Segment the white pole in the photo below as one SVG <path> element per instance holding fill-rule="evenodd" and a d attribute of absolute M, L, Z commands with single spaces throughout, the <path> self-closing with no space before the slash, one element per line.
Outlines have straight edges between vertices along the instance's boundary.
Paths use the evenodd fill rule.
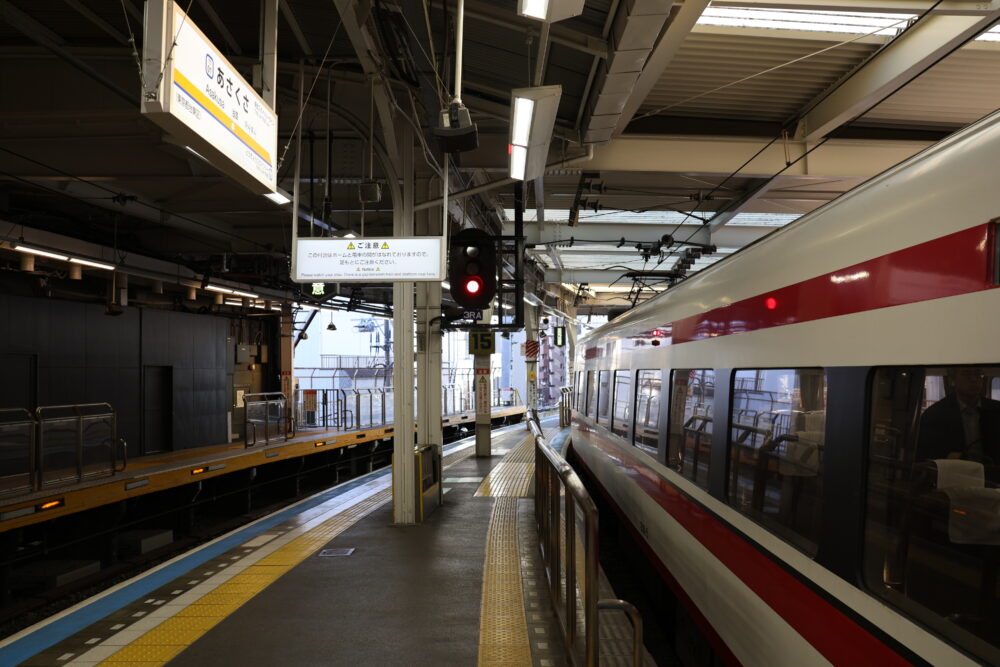
<path fill-rule="evenodd" d="M 464 32 L 464 0 L 458 0 L 457 4 L 456 27 L 456 50 L 455 73 L 455 86 L 453 102 L 461 104 L 462 78 L 463 42 Z"/>

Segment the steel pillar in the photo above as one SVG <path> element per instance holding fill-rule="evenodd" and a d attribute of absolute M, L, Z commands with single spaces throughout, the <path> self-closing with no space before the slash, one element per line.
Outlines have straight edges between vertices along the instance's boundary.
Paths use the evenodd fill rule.
<path fill-rule="evenodd" d="M 397 524 L 412 524 L 417 522 L 416 504 L 419 491 L 416 487 L 415 471 L 416 467 L 414 440 L 414 390 L 415 385 L 414 366 L 414 282 L 395 282 L 393 286 L 393 298 L 394 362 L 393 366 L 394 408 L 393 503 L 393 521 Z M 393 200 L 394 213 L 393 236 L 412 236 L 414 232 L 414 189 L 413 140 L 412 131 L 407 123 L 401 123 L 399 150 L 402 158 L 402 198 Z"/>

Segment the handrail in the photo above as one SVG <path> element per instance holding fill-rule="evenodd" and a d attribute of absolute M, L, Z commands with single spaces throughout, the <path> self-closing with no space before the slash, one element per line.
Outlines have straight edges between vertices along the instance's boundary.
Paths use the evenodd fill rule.
<path fill-rule="evenodd" d="M 270 430 L 270 426 L 272 422 L 270 414 L 272 406 L 278 406 L 280 413 L 276 422 L 283 432 L 275 434 L 274 438 L 280 437 L 285 440 L 295 436 L 296 430 L 296 423 L 285 395 L 281 392 L 261 392 L 263 393 L 244 394 L 243 399 L 244 408 L 245 442 L 245 448 L 258 444 L 256 422 L 252 421 L 250 408 L 264 405 L 264 438 L 261 442 L 268 445 L 273 439 Z M 252 431 L 253 437 L 249 437 Z"/>
<path fill-rule="evenodd" d="M 589 666 L 598 664 L 598 630 L 597 601 L 598 563 L 597 545 L 598 515 L 596 506 L 579 478 L 569 464 L 546 443 L 534 411 L 529 411 L 527 423 L 535 441 L 535 509 L 541 555 L 548 579 L 549 589 L 571 658 L 575 655 L 578 632 L 578 621 L 576 537 L 576 511 L 578 507 L 583 511 L 585 532 L 583 537 L 584 553 L 583 594 L 584 664 Z M 565 561 L 565 573 L 561 572 Z M 561 508 L 560 498 L 565 501 Z M 565 529 L 560 535 L 560 526 Z"/>
<path fill-rule="evenodd" d="M 632 663 L 634 667 L 638 667 L 642 664 L 643 626 L 641 615 L 636 607 L 632 604 L 626 601 L 619 599 L 603 599 L 598 602 L 598 610 L 619 610 L 625 613 L 629 619 L 632 626 L 633 632 Z"/>
<path fill-rule="evenodd" d="M 117 446 L 123 444 L 117 437 L 117 416 L 115 410 L 108 402 L 49 406 L 39 406 L 34 412 L 37 435 L 35 439 L 35 454 L 33 458 L 34 474 L 34 486 L 36 490 L 48 486 L 56 486 L 81 481 L 84 477 L 102 474 L 113 475 L 125 469 L 128 460 L 123 458 L 123 466 L 119 471 Z M 61 477 L 53 480 L 46 479 L 45 458 L 45 444 L 46 426 L 58 422 L 75 422 L 74 456 L 76 463 L 76 476 Z M 86 471 L 84 439 L 84 420 L 110 420 L 109 436 L 100 442 L 106 443 L 110 454 L 109 467 Z M 46 413 L 59 411 L 64 413 L 46 417 Z"/>
<path fill-rule="evenodd" d="M 30 411 L 23 408 L 0 409 L 0 426 L 4 430 L 21 427 L 27 437 L 23 447 L 24 458 L 27 462 L 26 468 L 20 472 L 4 476 L 0 479 L 5 479 L 21 477 L 25 480 L 22 484 L 8 488 L 0 488 L 0 494 L 8 494 L 27 491 L 37 490 L 38 474 L 36 467 L 37 456 L 36 449 L 36 431 L 37 423 Z M 0 446 L 4 446 L 4 442 L 0 441 Z"/>
<path fill-rule="evenodd" d="M 578 607 L 583 608 L 583 666 L 596 667 L 599 663 L 599 609 L 620 609 L 628 615 L 633 625 L 633 664 L 638 667 L 642 657 L 642 619 L 635 607 L 622 600 L 598 600 L 599 571 L 598 548 L 598 510 L 582 481 L 567 461 L 548 444 L 541 429 L 536 412 L 529 409 L 526 422 L 535 442 L 535 513 L 540 549 L 549 587 L 549 591 L 565 640 L 571 662 L 579 665 L 576 647 L 578 636 Z M 582 588 L 583 595 L 582 606 L 578 600 L 577 569 L 576 511 L 579 507 L 584 516 L 584 560 Z"/>

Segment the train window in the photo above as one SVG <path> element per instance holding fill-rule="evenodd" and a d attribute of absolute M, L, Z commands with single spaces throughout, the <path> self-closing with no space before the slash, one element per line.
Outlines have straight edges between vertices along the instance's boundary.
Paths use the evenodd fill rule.
<path fill-rule="evenodd" d="M 626 370 L 620 370 L 614 372 L 614 395 L 613 399 L 614 405 L 612 413 L 611 429 L 614 434 L 628 438 L 631 419 L 631 409 L 633 401 L 632 382 L 631 372 Z"/>
<path fill-rule="evenodd" d="M 637 384 L 635 418 L 635 430 L 633 442 L 638 447 L 652 453 L 656 453 L 658 445 L 659 423 L 659 408 L 661 388 L 661 372 L 657 370 L 640 370 L 637 374 Z"/>
<path fill-rule="evenodd" d="M 596 415 L 597 400 L 596 371 L 586 371 L 586 409 L 585 414 L 592 417 Z"/>
<path fill-rule="evenodd" d="M 826 412 L 825 374 L 822 369 L 757 369 L 735 371 L 730 429 L 730 474 L 728 497 L 730 504 L 810 555 L 815 555 L 821 511 L 821 484 Z"/>
<path fill-rule="evenodd" d="M 584 409 L 585 386 L 584 382 L 585 374 L 582 370 L 575 373 L 574 400 L 574 404 L 577 410 L 582 412 Z"/>
<path fill-rule="evenodd" d="M 872 378 L 864 574 L 869 589 L 992 664 L 1000 664 L 1000 609 L 997 592 L 997 571 L 1000 559 L 1000 479 L 1000 365 L 878 368 Z"/>
<path fill-rule="evenodd" d="M 598 392 L 597 422 L 607 424 L 609 420 L 610 406 L 611 402 L 610 371 L 599 371 Z"/>
<path fill-rule="evenodd" d="M 668 454 L 668 465 L 704 489 L 708 489 L 708 473 L 713 425 L 712 417 L 715 381 L 714 370 L 679 369 L 673 371 L 669 427 Z"/>

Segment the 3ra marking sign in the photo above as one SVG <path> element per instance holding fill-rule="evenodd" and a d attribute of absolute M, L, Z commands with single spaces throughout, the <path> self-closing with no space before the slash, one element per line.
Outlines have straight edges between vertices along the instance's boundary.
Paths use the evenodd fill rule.
<path fill-rule="evenodd" d="M 296 238 L 293 257 L 293 279 L 298 282 L 310 283 L 355 282 L 440 281 L 444 279 L 445 267 L 444 237 L 396 237 L 392 238 Z"/>

